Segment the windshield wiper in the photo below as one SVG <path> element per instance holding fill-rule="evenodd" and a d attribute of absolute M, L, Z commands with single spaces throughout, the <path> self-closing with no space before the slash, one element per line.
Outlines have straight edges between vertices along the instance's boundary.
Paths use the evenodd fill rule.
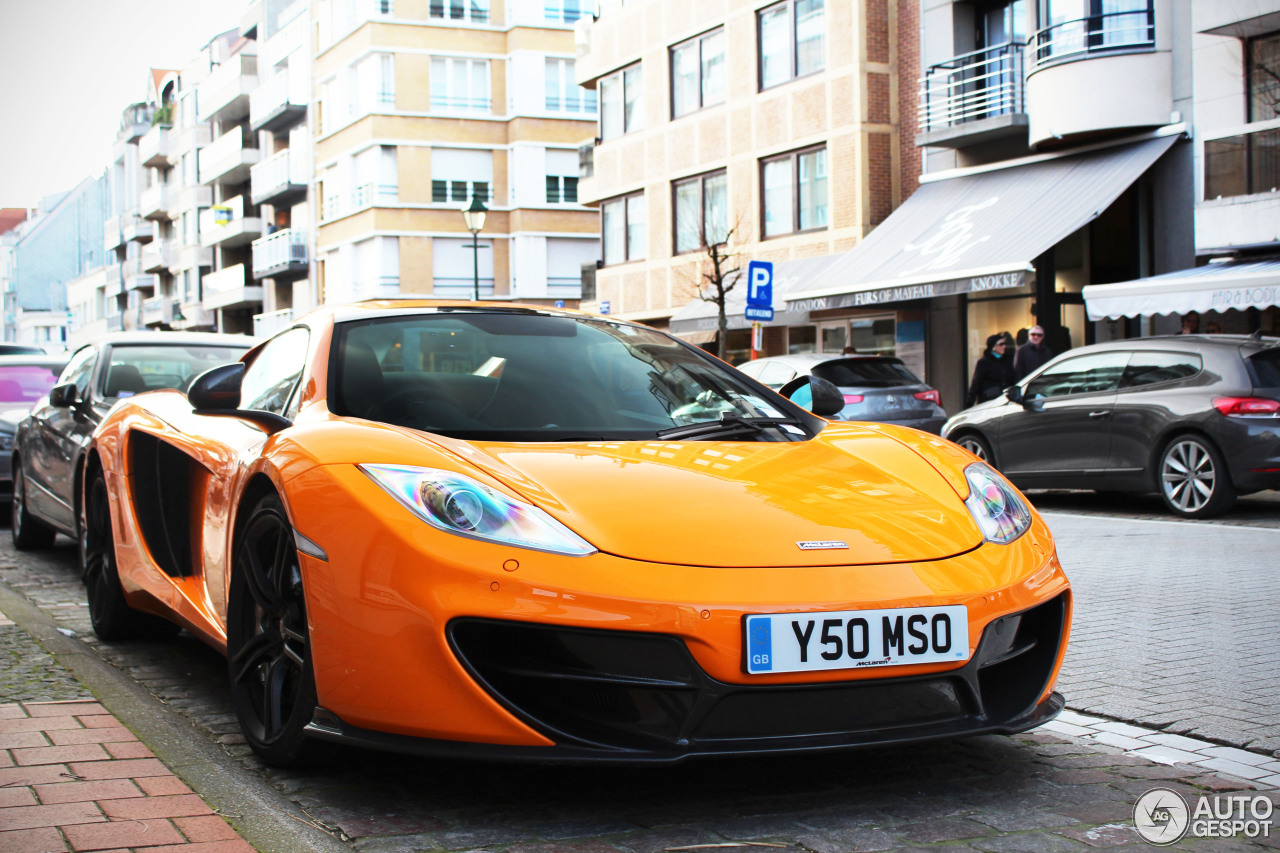
<path fill-rule="evenodd" d="M 710 421 L 672 427 L 660 430 L 656 434 L 657 438 L 672 439 L 725 438 L 740 435 L 761 433 L 766 427 L 786 424 L 800 426 L 801 422 L 797 419 L 788 417 L 774 418 L 747 418 L 733 413 L 723 412 L 718 421 Z"/>

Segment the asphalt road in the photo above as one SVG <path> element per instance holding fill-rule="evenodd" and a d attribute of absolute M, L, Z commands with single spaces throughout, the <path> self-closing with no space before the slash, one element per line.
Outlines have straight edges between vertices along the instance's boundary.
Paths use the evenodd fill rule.
<path fill-rule="evenodd" d="M 934 848 L 956 851 L 1068 851 L 1141 845 L 1130 820 L 1135 799 L 1155 785 L 1166 785 L 1190 798 L 1245 786 L 1197 767 L 1154 764 L 1117 747 L 1046 731 L 818 757 L 715 761 L 660 768 L 618 770 L 426 760 L 336 748 L 327 766 L 300 773 L 263 768 L 241 743 L 227 700 L 223 659 L 185 635 L 165 643 L 104 644 L 92 637 L 70 542 L 40 555 L 17 554 L 0 534 L 0 583 L 46 630 L 44 645 L 64 663 L 79 655 L 106 663 L 89 683 L 111 709 L 261 851 L 352 848 L 369 853 L 500 850 L 504 853 L 647 853 L 732 844 L 821 853 Z M 1246 687 L 1280 684 L 1274 569 L 1280 533 L 1236 518 L 1279 511 L 1245 504 L 1219 523 L 1170 523 L 1159 510 L 1127 500 L 1118 508 L 1100 512 L 1097 495 L 1032 495 L 1048 516 L 1077 595 L 1073 645 L 1060 683 L 1072 708 L 1178 731 L 1192 731 L 1207 714 L 1239 727 L 1197 731 L 1218 741 L 1260 749 L 1272 746 L 1246 723 L 1273 727 L 1260 704 L 1242 706 Z M 14 647 L 10 658 L 20 662 L 11 691 L 66 691 L 65 679 L 32 677 L 49 668 L 33 662 L 42 650 Z M 1280 847 L 1280 825 L 1269 839 L 1183 839 L 1177 849 L 1250 850 Z M 314 840 L 302 843 L 262 828 L 292 823 Z M 171 735 L 147 737 L 152 718 L 162 719 Z"/>

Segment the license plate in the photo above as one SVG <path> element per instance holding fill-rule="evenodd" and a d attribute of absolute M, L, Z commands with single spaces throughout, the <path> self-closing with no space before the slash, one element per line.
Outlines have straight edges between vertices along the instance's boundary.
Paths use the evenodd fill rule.
<path fill-rule="evenodd" d="M 748 674 L 830 670 L 966 660 L 969 655 L 967 609 L 962 605 L 792 614 L 763 614 L 747 616 L 744 624 Z"/>

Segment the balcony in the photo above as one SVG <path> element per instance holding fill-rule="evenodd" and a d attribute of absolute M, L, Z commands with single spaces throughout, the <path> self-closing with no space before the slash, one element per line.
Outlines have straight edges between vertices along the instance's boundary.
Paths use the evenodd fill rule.
<path fill-rule="evenodd" d="M 212 203 L 212 188 L 208 186 L 188 186 L 178 192 L 174 212 L 210 207 Z"/>
<path fill-rule="evenodd" d="M 138 144 L 139 150 L 139 157 L 143 166 L 157 168 L 168 168 L 173 162 L 172 129 L 167 125 L 161 124 L 153 127 L 142 137 Z"/>
<path fill-rule="evenodd" d="M 282 24 L 292 13 L 294 17 L 286 23 L 260 47 L 260 66 L 276 66 L 294 53 L 307 47 L 311 21 L 307 11 L 307 3 L 298 2 L 287 8 L 281 15 Z"/>
<path fill-rule="evenodd" d="M 1056 23 L 1033 34 L 1026 55 L 1025 107 L 1028 118 L 1028 143 L 1032 149 L 1058 147 L 1107 135 L 1137 132 L 1167 125 L 1174 107 L 1172 50 L 1156 50 L 1157 26 L 1170 26 L 1155 15 L 1154 0 L 1148 0 L 1140 10 L 1100 14 Z M 1158 34 L 1162 42 L 1173 39 L 1173 33 Z"/>
<path fill-rule="evenodd" d="M 121 263 L 115 263 L 106 265 L 104 272 L 104 296 L 109 299 L 113 298 L 123 292 L 123 272 Z"/>
<path fill-rule="evenodd" d="M 125 330 L 124 317 L 123 313 L 110 313 L 105 317 L 106 329 L 109 332 L 120 332 Z"/>
<path fill-rule="evenodd" d="M 200 212 L 198 220 L 200 239 L 200 245 L 207 247 L 219 246 L 226 248 L 248 244 L 262 235 L 263 227 L 261 219 L 256 216 L 243 216 L 244 200 L 242 196 L 238 196 Z"/>
<path fill-rule="evenodd" d="M 254 315 L 253 320 L 253 335 L 258 338 L 264 339 L 289 326 L 293 320 L 293 310 L 290 308 Z"/>
<path fill-rule="evenodd" d="M 177 196 L 176 192 L 169 185 L 157 184 L 142 191 L 140 195 L 139 212 L 145 219 L 156 220 L 170 219 L 170 211 L 174 210 L 174 202 Z"/>
<path fill-rule="evenodd" d="M 271 278 L 290 278 L 304 276 L 308 273 L 308 233 L 302 230 L 286 229 L 254 241 L 252 248 L 252 258 L 253 274 L 254 279 Z"/>
<path fill-rule="evenodd" d="M 131 291 L 153 290 L 158 283 L 156 275 L 144 272 L 143 260 L 140 256 L 129 259 L 122 264 L 123 290 L 127 293 Z"/>
<path fill-rule="evenodd" d="M 124 244 L 124 240 L 122 234 L 122 217 L 117 216 L 105 220 L 103 227 L 103 244 L 105 252 L 110 252 Z"/>
<path fill-rule="evenodd" d="M 140 308 L 140 325 L 147 327 L 169 325 L 173 319 L 174 297 L 161 295 L 144 299 Z"/>
<path fill-rule="evenodd" d="M 210 267 L 212 263 L 212 248 L 200 246 L 185 246 L 180 249 L 178 256 L 178 263 L 174 270 L 181 271 L 203 267 Z"/>
<path fill-rule="evenodd" d="M 241 184 L 248 180 L 251 167 L 262 160 L 262 151 L 252 146 L 253 136 L 247 130 L 237 127 L 217 139 L 200 151 L 199 162 L 199 183 L 204 184 Z"/>
<path fill-rule="evenodd" d="M 1025 132 L 1027 117 L 1025 113 L 1022 59 L 1025 45 L 1018 42 L 1008 42 L 961 55 L 929 67 L 920 82 L 917 145 L 962 148 Z"/>
<path fill-rule="evenodd" d="M 257 285 L 249 286 L 246 274 L 246 267 L 242 264 L 238 264 L 220 271 L 208 274 L 203 277 L 203 307 L 208 310 L 246 306 L 260 306 L 262 299 L 262 287 Z"/>
<path fill-rule="evenodd" d="M 252 167 L 250 174 L 251 196 L 254 204 L 270 202 L 278 206 L 299 199 L 306 193 L 309 179 L 306 167 L 307 158 L 293 153 L 291 149 L 286 149 Z"/>
<path fill-rule="evenodd" d="M 197 92 L 197 121 L 203 123 L 214 121 L 234 121 L 245 117 L 249 111 L 249 95 L 258 85 L 256 55 L 247 55 L 242 51 L 217 67 L 199 86 Z"/>
<path fill-rule="evenodd" d="M 150 242 L 154 235 L 154 222 L 139 215 L 120 216 L 122 238 L 126 241 Z"/>
<path fill-rule="evenodd" d="M 144 247 L 140 256 L 141 270 L 147 273 L 159 273 L 173 268 L 178 259 L 179 254 L 176 242 L 171 239 L 169 240 L 156 241 Z"/>
<path fill-rule="evenodd" d="M 148 104 L 140 103 L 131 105 L 123 110 L 117 137 L 117 142 L 133 142 L 143 137 L 151 128 L 151 122 L 153 114 L 153 107 Z"/>
<path fill-rule="evenodd" d="M 177 163 L 182 153 L 198 150 L 208 145 L 212 137 L 211 129 L 206 125 L 196 125 L 178 130 L 172 131 L 171 147 L 173 148 L 173 162 Z"/>
<path fill-rule="evenodd" d="M 1204 200 L 1195 209 L 1195 228 L 1197 254 L 1221 250 L 1280 246 L 1280 171 L 1280 118 L 1231 130 L 1229 134 L 1204 140 L 1203 171 Z"/>
<path fill-rule="evenodd" d="M 298 123 L 305 119 L 309 97 L 309 76 L 284 68 L 253 91 L 250 97 L 250 124 L 253 130 L 278 131 Z"/>

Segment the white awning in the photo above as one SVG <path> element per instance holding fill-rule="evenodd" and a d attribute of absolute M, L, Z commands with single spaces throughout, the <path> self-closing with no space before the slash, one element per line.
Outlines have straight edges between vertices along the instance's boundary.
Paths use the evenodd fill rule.
<path fill-rule="evenodd" d="M 1261 260 L 1218 262 L 1165 274 L 1121 283 L 1084 286 L 1083 295 L 1090 320 L 1151 315 L 1176 314 L 1280 306 L 1280 257 Z"/>
<path fill-rule="evenodd" d="M 1038 256 L 1101 214 L 1173 145 L 1178 136 L 1169 135 L 1055 156 L 1039 155 L 1011 163 L 958 171 L 956 175 L 926 182 L 866 238 L 803 285 L 784 295 L 792 310 L 810 311 L 861 306 L 1023 286 Z"/>

